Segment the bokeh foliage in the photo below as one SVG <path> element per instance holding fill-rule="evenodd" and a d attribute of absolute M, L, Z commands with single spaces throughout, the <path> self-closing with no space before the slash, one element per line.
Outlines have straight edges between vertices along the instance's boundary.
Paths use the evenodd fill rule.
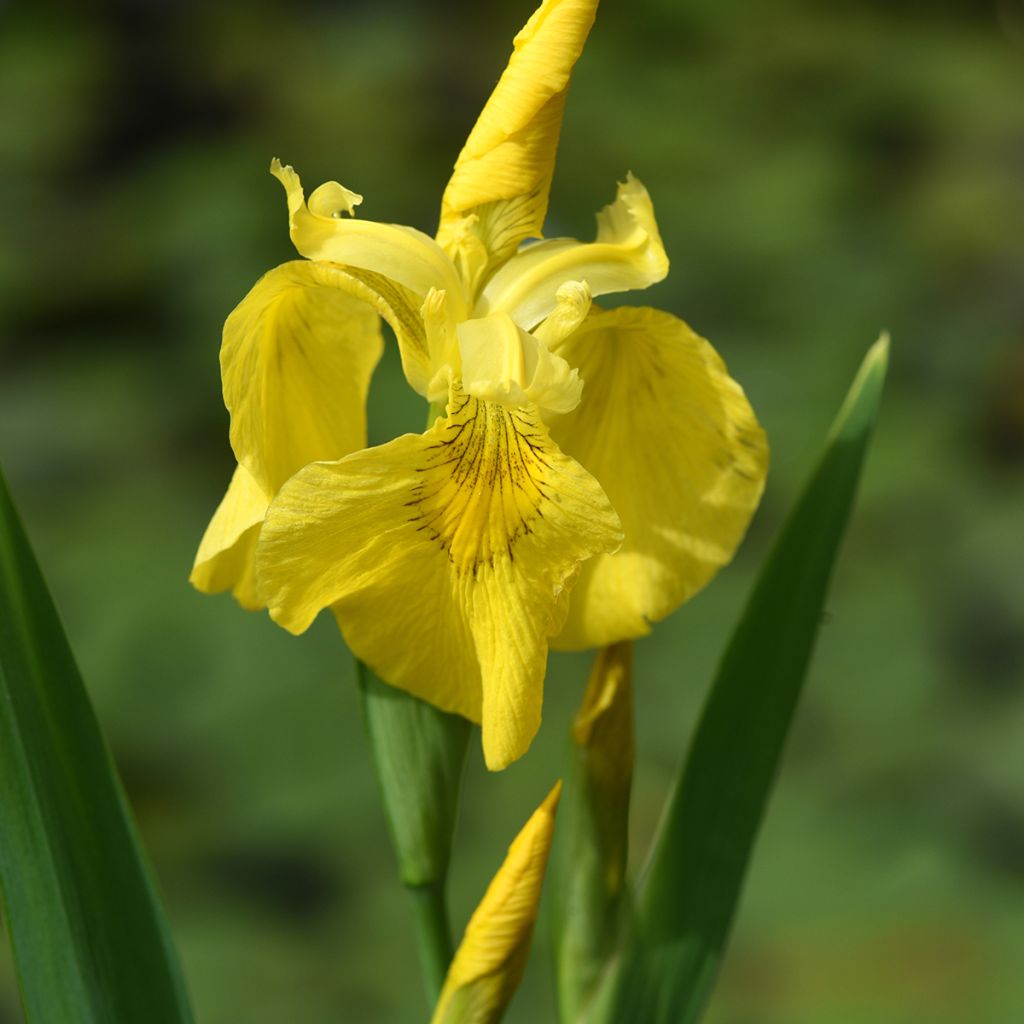
<path fill-rule="evenodd" d="M 1018 2 L 664 0 L 606 1 L 571 91 L 548 233 L 589 234 L 592 215 L 630 168 L 650 187 L 674 271 L 649 302 L 679 313 L 714 342 L 750 395 L 774 443 L 767 498 L 737 564 L 638 647 L 636 849 L 645 845 L 713 667 L 758 564 L 865 348 L 883 326 L 894 334 L 893 363 L 885 409 L 788 758 L 758 851 L 712 1020 L 716 1024 L 1000 1023 L 1024 1003 L 1018 951 L 1024 941 L 1024 560 L 1021 538 L 1024 474 L 1024 12 Z M 223 317 L 262 271 L 290 257 L 281 190 L 265 171 L 271 155 L 293 162 L 310 184 L 333 177 L 366 194 L 365 216 L 432 228 L 446 173 L 530 3 L 122 2 L 102 4 L 20 4 L 0 9 L 0 457 L 52 587 L 158 871 L 200 1020 L 209 1024 L 421 1020 L 414 942 L 370 771 L 351 662 L 327 620 L 301 641 L 184 583 L 194 548 L 232 467 L 216 369 Z M 587 675 L 587 658 L 556 656 L 549 675 L 545 725 L 529 757 L 502 775 L 487 777 L 474 747 L 454 858 L 454 919 L 464 922 L 515 832 L 559 770 L 566 729 Z M 372 440 L 421 427 L 423 411 L 404 386 L 392 347 L 373 382 Z M 531 1021 L 551 1004 L 543 935 L 510 1020 Z M 0 1022 L 19 1021 L 8 959 L 0 959 Z"/>

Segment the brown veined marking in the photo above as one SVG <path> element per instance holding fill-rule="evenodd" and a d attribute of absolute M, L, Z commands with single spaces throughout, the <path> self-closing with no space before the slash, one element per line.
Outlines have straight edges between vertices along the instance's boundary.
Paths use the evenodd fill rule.
<path fill-rule="evenodd" d="M 457 391 L 440 440 L 428 449 L 428 465 L 419 470 L 423 478 L 414 488 L 414 498 L 407 504 L 416 511 L 409 519 L 440 545 L 458 574 L 476 575 L 482 565 L 493 567 L 495 559 L 504 556 L 513 561 L 516 540 L 533 532 L 530 524 L 543 516 L 543 505 L 550 500 L 542 478 L 550 468 L 543 451 L 543 439 L 528 410 L 510 409 Z"/>

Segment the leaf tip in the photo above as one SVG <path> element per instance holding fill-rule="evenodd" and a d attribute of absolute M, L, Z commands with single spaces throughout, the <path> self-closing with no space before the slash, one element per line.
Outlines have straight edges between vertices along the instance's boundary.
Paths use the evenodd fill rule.
<path fill-rule="evenodd" d="M 889 331 L 882 329 L 878 338 L 869 351 L 866 359 L 866 363 L 871 366 L 878 366 L 880 371 L 883 373 L 887 372 L 889 359 L 891 337 Z"/>

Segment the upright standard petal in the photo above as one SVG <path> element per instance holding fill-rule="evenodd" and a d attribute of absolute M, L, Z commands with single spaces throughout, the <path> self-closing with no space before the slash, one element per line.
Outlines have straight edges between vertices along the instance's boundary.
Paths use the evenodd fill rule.
<path fill-rule="evenodd" d="M 448 972 L 431 1024 L 496 1024 L 501 1018 L 521 980 L 528 956 L 554 831 L 555 817 L 561 789 L 560 781 L 525 825 L 510 847 L 506 858 L 471 918 Z"/>
<path fill-rule="evenodd" d="M 316 460 L 338 458 L 366 445 L 365 404 L 371 376 L 384 348 L 377 315 L 370 305 L 350 293 L 354 282 L 332 264 L 297 261 L 282 265 L 263 276 L 230 315 L 225 324 L 221 354 L 224 401 L 231 415 L 230 440 L 237 459 L 270 497 L 298 469 Z"/>
<path fill-rule="evenodd" d="M 663 279 L 668 273 L 669 263 L 658 230 L 650 197 L 642 184 L 630 174 L 618 188 L 616 199 L 597 215 L 598 231 L 594 243 L 581 243 L 573 239 L 557 239 L 528 245 L 512 258 L 488 281 L 476 305 L 475 315 L 481 316 L 494 311 L 506 311 L 524 330 L 531 330 L 568 298 L 562 287 L 573 282 L 583 283 L 592 296 L 644 288 Z"/>
<path fill-rule="evenodd" d="M 422 435 L 407 435 L 335 462 L 307 466 L 284 486 L 269 510 L 257 550 L 257 578 L 275 620 L 293 632 L 303 632 L 322 608 L 331 607 L 352 650 L 383 679 L 440 707 L 482 723 L 484 753 L 489 768 L 500 769 L 524 753 L 539 725 L 548 639 L 562 628 L 569 589 L 582 563 L 599 552 L 614 550 L 621 541 L 618 518 L 596 480 L 553 444 L 535 408 L 514 409 L 478 400 L 454 388 L 445 417 Z"/>
<path fill-rule="evenodd" d="M 448 290 L 451 302 L 462 302 L 462 289 L 454 265 L 441 247 L 430 237 L 410 227 L 363 220 L 354 217 L 356 207 L 363 198 L 335 182 L 328 182 L 314 190 L 306 203 L 300 179 L 294 169 L 274 159 L 270 171 L 281 182 L 287 194 L 291 240 L 300 254 L 312 260 L 333 262 L 386 277 L 417 296 L 417 309 L 432 288 Z"/>
<path fill-rule="evenodd" d="M 580 55 L 594 19 L 598 0 L 545 0 L 514 39 L 514 49 L 507 66 L 460 153 L 442 201 L 438 240 L 450 252 L 456 251 L 468 232 L 483 244 L 491 267 L 510 257 L 523 238 L 540 236 L 545 218 L 564 106 L 572 69 Z"/>
<path fill-rule="evenodd" d="M 557 347 L 557 352 L 579 371 L 586 383 L 580 406 L 551 427 L 554 440 L 600 480 L 623 523 L 626 541 L 616 553 L 601 555 L 585 564 L 572 594 L 568 619 L 554 646 L 573 649 L 602 645 L 648 633 L 652 622 L 663 618 L 708 582 L 733 555 L 759 502 L 769 461 L 766 439 L 740 386 L 731 379 L 715 350 L 675 316 L 646 307 L 593 312 L 582 327 Z"/>
<path fill-rule="evenodd" d="M 262 608 L 256 589 L 253 568 L 253 557 L 260 527 L 269 503 L 269 498 L 248 471 L 243 466 L 237 466 L 229 486 L 202 539 L 189 580 L 200 591 L 210 594 L 231 590 L 241 606 L 249 610 Z"/>

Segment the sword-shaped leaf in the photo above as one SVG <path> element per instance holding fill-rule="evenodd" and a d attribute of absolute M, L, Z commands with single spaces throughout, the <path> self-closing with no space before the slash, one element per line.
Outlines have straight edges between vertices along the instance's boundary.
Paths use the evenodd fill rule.
<path fill-rule="evenodd" d="M 777 539 L 723 657 L 661 827 L 639 898 L 634 930 L 619 968 L 589 1019 L 620 1024 L 692 1024 L 700 1018 L 717 975 L 751 855 L 815 641 L 832 568 L 849 515 L 877 413 L 887 366 L 888 340 L 884 335 L 868 354 L 829 435 L 823 456 Z"/>
<path fill-rule="evenodd" d="M 13 949 L 26 1019 L 31 1024 L 188 1024 L 192 1019 L 166 923 L 110 756 L 49 593 L 0 474 L 0 894 Z"/>

